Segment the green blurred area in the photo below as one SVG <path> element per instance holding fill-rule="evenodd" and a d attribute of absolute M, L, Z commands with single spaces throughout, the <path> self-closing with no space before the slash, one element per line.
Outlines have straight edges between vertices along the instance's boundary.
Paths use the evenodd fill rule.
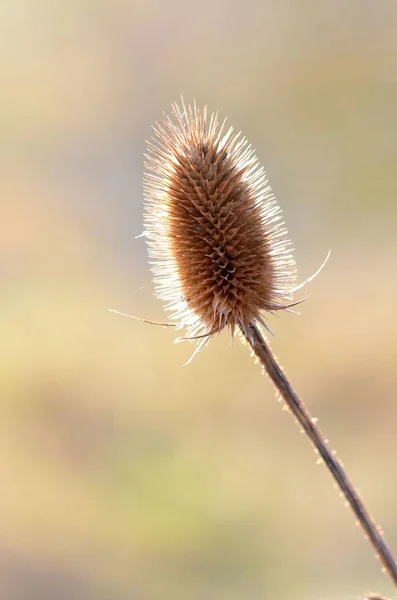
<path fill-rule="evenodd" d="M 90 599 L 143 600 L 298 598 L 354 598 L 373 589 L 391 595 L 391 588 L 325 471 L 289 415 L 281 410 L 272 387 L 237 340 L 233 348 L 224 332 L 186 368 L 193 345 L 173 345 L 174 333 L 108 313 L 109 307 L 154 319 L 164 319 L 161 305 L 153 298 L 144 242 L 134 237 L 141 232 L 143 154 L 152 123 L 183 93 L 186 100 L 206 103 L 248 137 L 266 168 L 295 245 L 300 279 L 309 276 L 332 248 L 329 265 L 309 287 L 312 297 L 302 307 L 303 316 L 286 315 L 269 323 L 276 334 L 272 346 L 383 527 L 392 546 L 397 550 L 396 405 L 397 321 L 394 314 L 396 296 L 397 5 L 392 1 L 368 2 L 217 1 L 194 4 L 173 0 L 168 2 L 5 0 L 0 4 L 0 149 L 2 160 L 0 183 L 0 393 L 0 522 L 0 584 L 2 600 Z"/>

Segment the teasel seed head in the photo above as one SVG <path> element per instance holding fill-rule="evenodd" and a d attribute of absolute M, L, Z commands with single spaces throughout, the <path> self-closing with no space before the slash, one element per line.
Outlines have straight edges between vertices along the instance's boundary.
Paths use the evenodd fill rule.
<path fill-rule="evenodd" d="M 233 336 L 236 326 L 250 339 L 250 324 L 259 322 L 264 326 L 266 314 L 291 306 L 291 294 L 295 277 L 295 265 L 279 207 L 251 146 L 231 127 L 225 131 L 225 122 L 219 126 L 217 114 L 207 115 L 207 108 L 200 110 L 195 105 L 186 107 L 182 99 L 181 105 L 172 104 L 172 116 L 164 116 L 163 123 L 155 125 L 153 139 L 149 142 L 144 183 L 145 206 L 144 222 L 155 286 L 158 297 L 164 300 L 178 327 L 186 327 L 186 337 L 179 339 L 198 339 L 198 350 L 216 333 L 228 326 Z"/>

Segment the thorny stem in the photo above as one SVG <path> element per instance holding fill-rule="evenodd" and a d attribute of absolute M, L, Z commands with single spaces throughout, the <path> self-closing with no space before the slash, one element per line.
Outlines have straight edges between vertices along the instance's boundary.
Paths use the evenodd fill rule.
<path fill-rule="evenodd" d="M 251 323 L 251 340 L 242 332 L 244 337 L 250 345 L 292 413 L 324 461 L 326 465 L 346 499 L 375 550 L 377 556 L 393 582 L 397 587 L 397 563 L 384 538 L 383 534 L 367 510 L 357 491 L 348 477 L 340 461 L 336 458 L 335 454 L 328 446 L 325 438 L 308 411 L 303 402 L 294 391 L 261 333 L 257 325 Z"/>

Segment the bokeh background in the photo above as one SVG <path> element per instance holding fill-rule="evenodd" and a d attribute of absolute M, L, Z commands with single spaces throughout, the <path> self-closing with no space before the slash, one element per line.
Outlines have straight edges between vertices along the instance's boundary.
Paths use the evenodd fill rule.
<path fill-rule="evenodd" d="M 187 367 L 182 367 L 194 348 L 190 344 L 173 346 L 174 332 L 107 313 L 109 307 L 163 321 L 163 308 L 154 297 L 144 240 L 135 238 L 142 230 L 142 194 L 143 152 L 153 124 L 179 95 L 217 110 L 248 137 L 265 166 L 293 239 L 301 280 L 315 271 L 331 247 L 333 253 L 325 270 L 308 288 L 312 295 L 299 316 L 286 314 L 270 323 L 277 336 L 271 343 L 295 386 L 317 418 L 397 552 L 397 318 L 397 233 L 397 4 L 392 0 L 365 1 L 207 0 L 200 2 L 149 0 L 2 0 L 0 7 L 0 287 L 0 591 L 2 600 L 141 600 L 352 599 L 372 590 L 395 595 L 326 472 L 288 413 L 282 411 L 272 387 L 240 343 L 230 347 L 227 333 L 220 335 Z"/>

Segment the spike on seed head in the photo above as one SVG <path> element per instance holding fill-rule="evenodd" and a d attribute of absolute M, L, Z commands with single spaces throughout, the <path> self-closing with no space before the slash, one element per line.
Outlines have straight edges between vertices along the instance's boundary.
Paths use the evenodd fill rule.
<path fill-rule="evenodd" d="M 149 142 L 144 183 L 145 207 L 145 227 L 157 295 L 165 301 L 179 327 L 187 327 L 187 339 L 197 339 L 201 348 L 213 334 L 228 326 L 233 334 L 237 325 L 250 338 L 250 324 L 257 322 L 264 324 L 263 313 L 280 310 L 290 305 L 292 284 L 295 279 L 295 265 L 286 231 L 281 220 L 281 213 L 263 170 L 247 141 L 230 128 L 225 131 L 225 122 L 219 126 L 217 113 L 208 118 L 206 106 L 201 112 L 195 105 L 186 107 L 182 99 L 181 107 L 176 104 L 172 104 L 172 116 L 164 116 L 163 124 L 155 124 L 153 139 Z"/>

